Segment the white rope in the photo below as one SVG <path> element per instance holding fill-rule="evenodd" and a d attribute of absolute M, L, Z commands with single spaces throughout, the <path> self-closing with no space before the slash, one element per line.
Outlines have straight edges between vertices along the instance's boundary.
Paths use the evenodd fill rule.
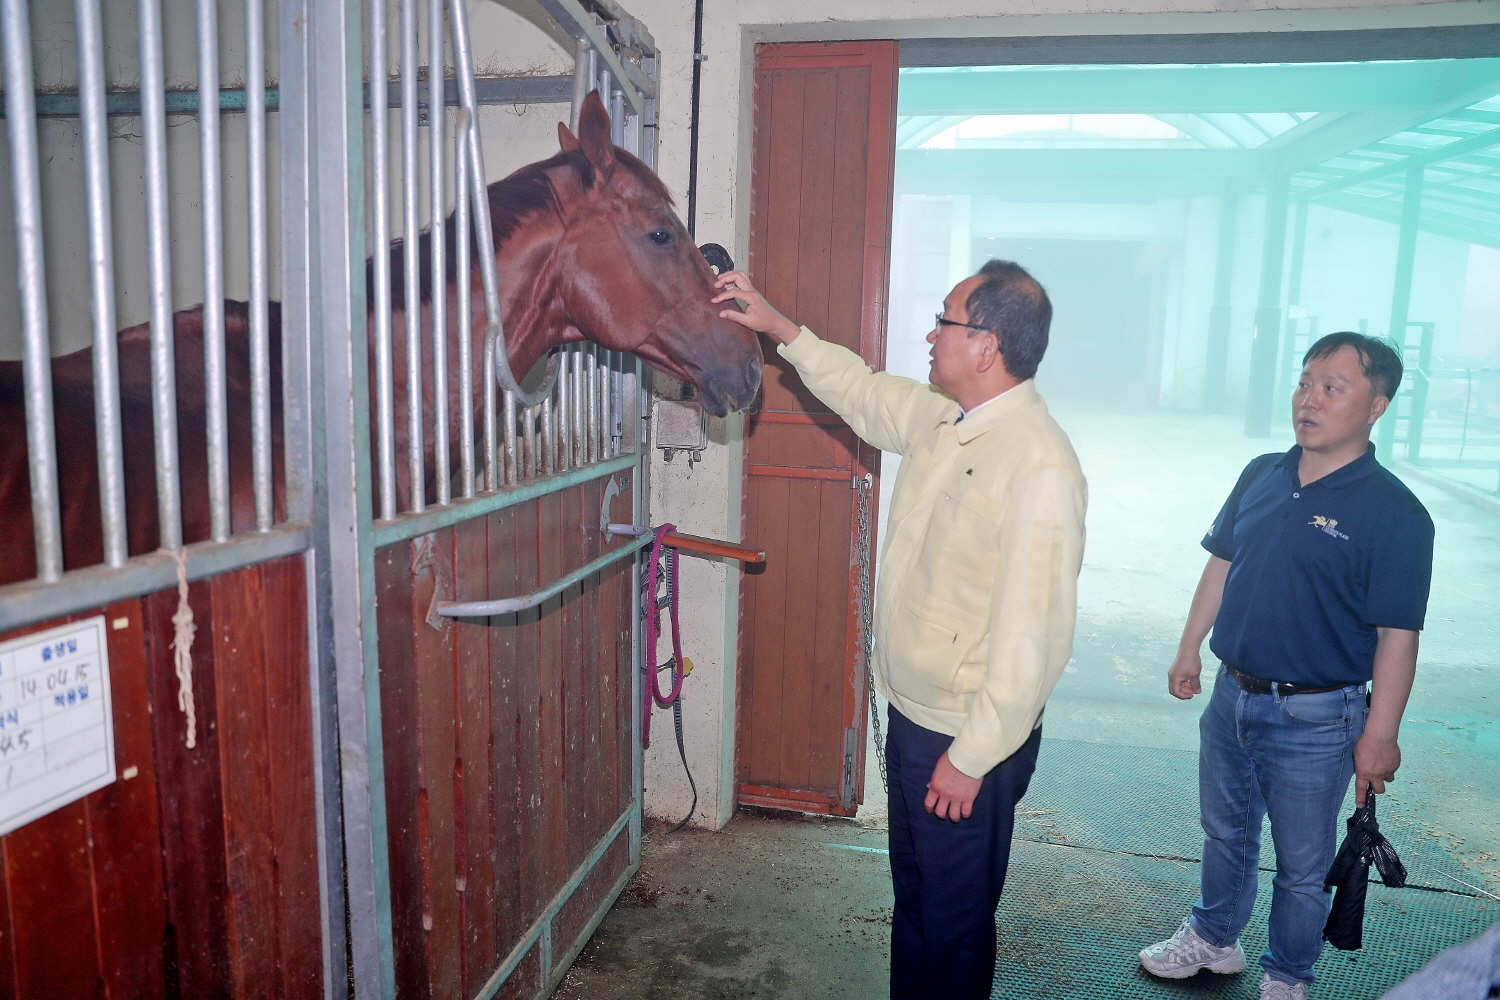
<path fill-rule="evenodd" d="M 174 638 L 171 645 L 174 651 L 175 670 L 179 685 L 178 696 L 178 705 L 186 720 L 186 748 L 192 750 L 196 745 L 196 720 L 193 688 L 191 651 L 196 631 L 193 612 L 188 600 L 188 585 L 184 554 L 180 551 L 168 552 L 176 560 L 179 601 L 178 608 L 172 619 L 174 627 Z"/>

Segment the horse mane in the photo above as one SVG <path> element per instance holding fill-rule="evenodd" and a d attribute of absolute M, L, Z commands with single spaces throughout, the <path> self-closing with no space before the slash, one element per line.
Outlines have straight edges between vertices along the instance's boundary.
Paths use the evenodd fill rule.
<path fill-rule="evenodd" d="M 559 153 L 546 160 L 527 165 L 487 187 L 493 239 L 497 247 L 512 235 L 526 220 L 543 211 L 556 211 L 558 207 L 556 192 L 548 175 L 549 170 L 558 166 L 571 166 L 583 188 L 594 184 L 596 169 L 579 148 Z M 672 205 L 673 199 L 660 178 L 635 156 L 617 146 L 614 150 L 617 164 L 624 167 L 654 195 Z M 391 243 L 388 253 L 391 289 L 392 309 L 405 309 L 405 240 L 398 238 Z M 422 231 L 418 239 L 419 303 L 430 303 L 432 291 L 431 258 L 431 228 Z M 446 282 L 451 285 L 457 282 L 455 213 L 449 213 L 444 230 Z M 373 254 L 366 262 L 367 309 L 373 308 Z M 477 269 L 478 241 L 470 239 L 471 268 Z"/>

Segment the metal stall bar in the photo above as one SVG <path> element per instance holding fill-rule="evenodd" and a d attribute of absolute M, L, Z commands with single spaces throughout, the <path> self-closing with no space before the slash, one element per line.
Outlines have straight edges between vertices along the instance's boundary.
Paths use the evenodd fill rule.
<path fill-rule="evenodd" d="M 75 0 L 75 16 L 78 37 L 79 77 L 89 241 L 89 258 L 92 312 L 95 418 L 105 565 L 120 568 L 128 559 L 123 467 L 123 450 L 118 369 L 108 157 L 101 15 L 97 0 Z"/>
<path fill-rule="evenodd" d="M 246 49 L 247 180 L 249 275 L 249 325 L 251 380 L 252 473 L 256 531 L 265 532 L 271 529 L 274 518 L 273 499 L 271 387 L 270 383 L 269 292 L 266 142 L 264 0 L 245 0 Z"/>
<path fill-rule="evenodd" d="M 372 106 L 370 116 L 371 178 L 370 186 L 373 252 L 371 273 L 375 330 L 375 389 L 376 403 L 379 518 L 389 520 L 397 515 L 397 506 L 394 421 L 393 360 L 391 306 L 388 112 L 384 107 Z M 384 78 L 388 62 L 386 8 L 385 0 L 370 0 L 369 55 L 372 77 Z"/>
<path fill-rule="evenodd" d="M 427 74 L 429 155 L 429 241 L 431 286 L 430 305 L 434 406 L 434 459 L 437 504 L 446 505 L 451 501 L 447 388 L 447 348 L 446 295 L 442 293 L 446 283 L 446 268 L 444 238 L 446 207 L 445 191 L 446 171 L 445 163 L 446 117 L 441 95 L 445 64 L 444 0 L 428 0 L 429 49 Z"/>
<path fill-rule="evenodd" d="M 281 0 L 283 211 L 286 292 L 283 312 L 288 366 L 286 414 L 288 495 L 292 513 L 313 523 L 313 546 L 306 555 L 311 679 L 320 851 L 320 897 L 324 937 L 324 993 L 329 997 L 393 998 L 395 991 L 371 524 L 370 438 L 365 266 L 361 10 L 358 5 Z"/>
<path fill-rule="evenodd" d="M 471 230 L 469 187 L 468 158 L 462 155 L 468 132 L 473 126 L 467 108 L 460 108 L 456 127 L 455 184 L 455 272 L 457 276 L 456 319 L 459 380 L 459 416 L 461 497 L 471 499 L 476 493 L 473 408 L 472 301 L 468 291 L 472 265 L 469 234 Z"/>
<path fill-rule="evenodd" d="M 172 311 L 169 208 L 167 193 L 162 28 L 158 0 L 138 0 L 142 89 L 142 127 L 145 164 L 148 274 L 150 283 L 150 330 L 153 414 L 160 547 L 169 550 L 182 549 L 181 503 L 176 412 L 174 321 Z"/>
<path fill-rule="evenodd" d="M 30 479 L 38 578 L 53 582 L 62 575 L 62 553 L 53 410 L 37 140 L 33 108 L 33 82 L 29 22 L 25 0 L 3 0 L 6 102 L 12 165 L 12 185 L 21 298 L 23 369 Z"/>
<path fill-rule="evenodd" d="M 221 542 L 227 540 L 231 531 L 230 514 L 224 302 L 222 219 L 219 165 L 220 147 L 218 90 L 219 82 L 217 0 L 197 0 L 197 33 L 200 112 L 200 198 L 204 287 L 202 312 L 205 376 L 205 408 L 211 540 Z"/>
<path fill-rule="evenodd" d="M 420 293 L 419 252 L 420 220 L 419 216 L 418 87 L 416 0 L 401 0 L 400 27 L 402 114 L 403 263 L 406 348 L 406 368 L 409 499 L 408 508 L 416 513 L 425 509 L 425 476 Z"/>

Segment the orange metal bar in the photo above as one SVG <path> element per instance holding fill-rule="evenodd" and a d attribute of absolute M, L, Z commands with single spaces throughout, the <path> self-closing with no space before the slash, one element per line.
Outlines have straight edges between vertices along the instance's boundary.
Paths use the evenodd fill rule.
<path fill-rule="evenodd" d="M 663 537 L 662 544 L 679 549 L 732 559 L 747 563 L 760 563 L 765 561 L 765 550 L 716 539 L 674 532 L 670 532 Z"/>

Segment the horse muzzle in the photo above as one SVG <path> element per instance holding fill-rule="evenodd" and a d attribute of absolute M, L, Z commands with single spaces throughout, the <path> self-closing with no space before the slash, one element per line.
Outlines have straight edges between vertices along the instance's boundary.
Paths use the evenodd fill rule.
<path fill-rule="evenodd" d="M 763 363 L 757 351 L 738 371 L 729 370 L 721 372 L 709 371 L 694 374 L 693 382 L 699 389 L 704 409 L 713 416 L 721 417 L 746 408 L 753 402 L 760 387 Z"/>

